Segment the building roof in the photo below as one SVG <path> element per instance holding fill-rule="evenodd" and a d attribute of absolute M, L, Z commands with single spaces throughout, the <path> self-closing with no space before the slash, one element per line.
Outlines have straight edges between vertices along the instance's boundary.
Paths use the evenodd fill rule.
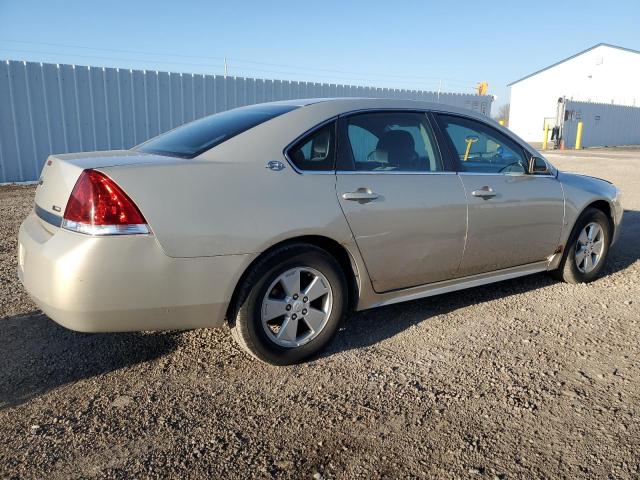
<path fill-rule="evenodd" d="M 613 48 L 638 54 L 640 55 L 640 51 L 632 49 L 605 43 L 599 43 L 592 46 L 571 56 L 557 62 L 523 77 L 508 84 L 509 87 L 524 80 L 556 66 L 581 55 L 590 51 L 598 47 L 603 46 Z"/>

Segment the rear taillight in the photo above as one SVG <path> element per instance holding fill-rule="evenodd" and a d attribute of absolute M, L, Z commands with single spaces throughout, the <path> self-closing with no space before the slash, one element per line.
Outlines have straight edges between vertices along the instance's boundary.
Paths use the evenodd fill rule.
<path fill-rule="evenodd" d="M 76 183 L 66 206 L 62 224 L 63 228 L 81 233 L 93 235 L 144 234 L 149 234 L 149 229 L 143 216 L 134 203 L 116 183 L 104 174 L 94 170 L 84 170 L 81 174 Z"/>

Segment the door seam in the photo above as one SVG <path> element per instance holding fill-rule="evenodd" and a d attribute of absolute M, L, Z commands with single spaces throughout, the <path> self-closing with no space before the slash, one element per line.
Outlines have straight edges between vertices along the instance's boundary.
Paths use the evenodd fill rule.
<path fill-rule="evenodd" d="M 336 197 L 336 201 L 346 223 L 349 229 L 350 233 L 363 265 L 366 274 L 373 292 L 378 293 L 375 288 L 365 260 L 355 235 L 350 224 L 345 212 L 339 199 L 339 195 L 337 181 L 338 174 L 334 170 L 334 190 Z"/>
<path fill-rule="evenodd" d="M 455 173 L 458 178 L 462 187 L 465 196 L 466 214 L 466 225 L 465 232 L 463 249 L 460 260 L 458 266 L 456 270 L 456 276 L 460 271 L 462 263 L 463 265 L 464 256 L 465 256 L 468 239 L 469 227 L 469 201 L 467 193 L 466 188 L 462 179 L 458 172 Z"/>

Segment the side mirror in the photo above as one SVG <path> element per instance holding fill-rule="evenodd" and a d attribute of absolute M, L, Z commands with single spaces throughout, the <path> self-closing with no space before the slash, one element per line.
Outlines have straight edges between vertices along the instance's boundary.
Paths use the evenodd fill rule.
<path fill-rule="evenodd" d="M 539 157 L 530 157 L 528 168 L 528 174 L 542 174 L 549 173 L 549 169 L 547 164 L 545 160 Z"/>

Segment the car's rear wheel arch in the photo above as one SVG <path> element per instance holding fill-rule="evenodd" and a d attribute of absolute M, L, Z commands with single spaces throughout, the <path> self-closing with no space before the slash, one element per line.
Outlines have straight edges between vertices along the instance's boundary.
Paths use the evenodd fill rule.
<path fill-rule="evenodd" d="M 339 264 L 342 269 L 347 280 L 348 294 L 348 309 L 351 310 L 355 308 L 357 304 L 359 293 L 358 277 L 355 273 L 355 262 L 346 248 L 331 238 L 319 235 L 306 235 L 304 236 L 294 237 L 274 244 L 263 252 L 249 264 L 236 283 L 227 311 L 227 320 L 230 321 L 235 318 L 238 306 L 238 299 L 242 292 L 242 288 L 248 276 L 263 259 L 278 250 L 284 247 L 295 244 L 306 244 L 320 248 L 330 254 Z"/>

